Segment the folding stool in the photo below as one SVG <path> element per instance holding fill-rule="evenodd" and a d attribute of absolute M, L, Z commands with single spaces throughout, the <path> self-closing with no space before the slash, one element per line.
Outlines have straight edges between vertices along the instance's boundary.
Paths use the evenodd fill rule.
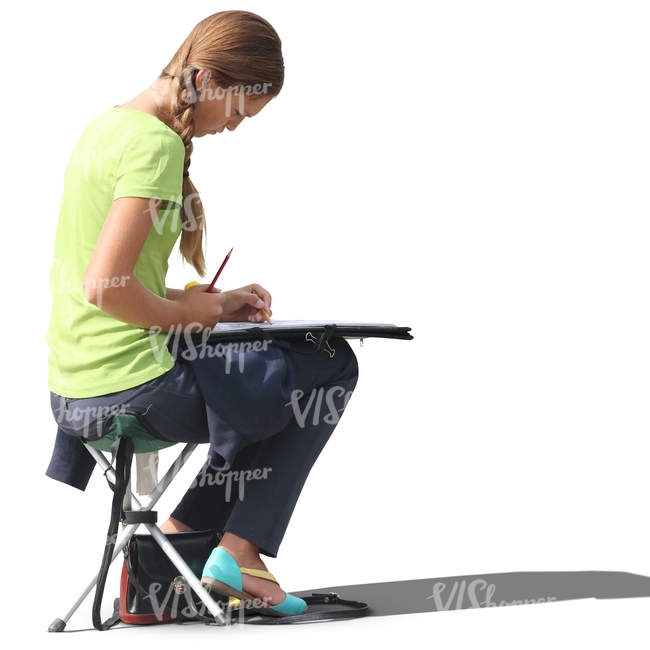
<path fill-rule="evenodd" d="M 230 625 L 232 621 L 219 602 L 215 601 L 171 544 L 156 524 L 156 514 L 152 509 L 194 451 L 196 444 L 186 444 L 175 461 L 142 504 L 131 491 L 129 482 L 126 489 L 123 507 L 125 517 L 122 530 L 117 536 L 110 562 L 115 560 L 141 524 L 145 526 L 155 541 L 185 579 L 191 589 L 201 600 L 217 625 Z M 95 442 L 86 442 L 86 447 L 111 483 L 118 485 L 120 468 L 117 460 L 115 470 L 103 452 L 110 451 L 113 443 L 129 440 L 135 454 L 154 451 L 177 444 L 156 438 L 139 419 L 137 415 L 117 413 L 111 418 L 103 437 Z M 64 630 L 69 620 L 97 584 L 100 576 L 98 571 L 72 606 L 62 618 L 56 618 L 48 628 L 49 632 L 60 632 Z M 134 503 L 136 510 L 131 509 Z"/>

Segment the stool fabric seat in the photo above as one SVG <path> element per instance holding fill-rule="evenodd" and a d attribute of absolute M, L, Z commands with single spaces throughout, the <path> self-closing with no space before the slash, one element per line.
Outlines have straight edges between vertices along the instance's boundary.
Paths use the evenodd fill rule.
<path fill-rule="evenodd" d="M 114 443 L 122 437 L 130 438 L 133 442 L 136 467 L 136 493 L 140 495 L 149 495 L 158 482 L 158 450 L 178 444 L 174 442 L 163 440 L 155 436 L 147 429 L 136 415 L 125 413 L 120 413 L 113 416 L 103 437 L 98 440 L 85 442 L 87 445 L 99 451 L 110 452 Z"/>
<path fill-rule="evenodd" d="M 136 415 L 125 413 L 117 413 L 111 419 L 109 425 L 102 438 L 95 441 L 85 442 L 95 449 L 106 452 L 110 452 L 113 444 L 121 437 L 127 437 L 132 439 L 134 444 L 134 453 L 139 454 L 157 451 L 164 448 L 170 447 L 178 443 L 171 441 L 167 441 L 156 437 L 145 428 Z"/>

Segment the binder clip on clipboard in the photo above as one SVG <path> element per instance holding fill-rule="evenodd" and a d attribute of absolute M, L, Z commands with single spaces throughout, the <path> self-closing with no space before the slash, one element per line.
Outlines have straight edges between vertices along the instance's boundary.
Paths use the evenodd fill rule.
<path fill-rule="evenodd" d="M 330 324 L 325 327 L 319 338 L 316 338 L 311 331 L 306 332 L 305 336 L 305 340 L 315 343 L 317 352 L 324 350 L 329 354 L 330 358 L 334 357 L 335 351 L 329 344 L 329 339 L 336 330 L 336 324 Z"/>

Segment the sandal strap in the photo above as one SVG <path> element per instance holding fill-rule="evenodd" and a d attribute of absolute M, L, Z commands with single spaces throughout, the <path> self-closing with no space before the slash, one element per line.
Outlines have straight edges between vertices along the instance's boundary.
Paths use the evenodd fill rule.
<path fill-rule="evenodd" d="M 278 582 L 276 578 L 270 573 L 266 571 L 253 569 L 243 568 L 239 567 L 242 574 L 250 575 L 250 576 L 263 578 L 271 581 L 277 584 Z"/>

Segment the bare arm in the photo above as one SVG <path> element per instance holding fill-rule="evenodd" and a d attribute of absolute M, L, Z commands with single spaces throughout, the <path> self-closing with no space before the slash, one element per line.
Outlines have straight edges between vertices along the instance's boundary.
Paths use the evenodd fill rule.
<path fill-rule="evenodd" d="M 141 198 L 121 198 L 114 202 L 108 214 L 84 277 L 85 292 L 87 300 L 118 320 L 143 328 L 159 327 L 166 332 L 173 326 L 184 326 L 197 322 L 206 327 L 211 327 L 218 322 L 222 312 L 222 299 L 219 293 L 206 293 L 195 287 L 187 291 L 173 290 L 167 298 L 159 297 L 144 287 L 134 275 L 134 268 L 153 224 L 149 200 Z"/>
<path fill-rule="evenodd" d="M 149 199 L 137 198 L 121 198 L 114 202 L 108 214 L 84 277 L 84 285 L 87 300 L 116 319 L 138 327 L 146 328 L 159 327 L 163 331 L 169 331 L 171 327 L 184 327 L 198 323 L 204 327 L 213 327 L 223 316 L 224 320 L 248 320 L 259 323 L 264 319 L 258 309 L 264 307 L 270 312 L 271 296 L 262 286 L 255 284 L 231 291 L 206 293 L 207 285 L 196 285 L 187 290 L 167 289 L 165 298 L 157 296 L 141 284 L 134 275 L 134 268 L 153 224 Z"/>
<path fill-rule="evenodd" d="M 183 290 L 166 287 L 166 298 L 169 300 L 174 300 L 181 294 Z"/>

